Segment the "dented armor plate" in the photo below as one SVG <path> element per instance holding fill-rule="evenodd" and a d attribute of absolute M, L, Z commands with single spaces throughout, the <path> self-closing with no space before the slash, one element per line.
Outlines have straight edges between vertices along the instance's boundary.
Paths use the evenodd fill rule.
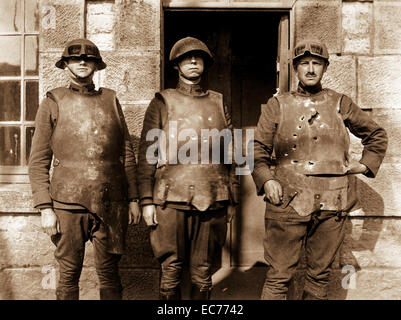
<path fill-rule="evenodd" d="M 54 167 L 50 190 L 52 198 L 60 202 L 81 204 L 103 219 L 106 212 L 110 211 L 113 202 L 126 200 L 127 184 L 124 167 L 119 158 L 124 154 L 124 140 L 120 122 L 117 114 L 115 93 L 111 90 L 104 89 L 92 95 L 84 95 L 73 92 L 66 88 L 58 88 L 49 92 L 58 105 L 58 120 L 52 138 L 51 143 L 54 156 Z"/>
<path fill-rule="evenodd" d="M 161 155 L 161 165 L 157 171 L 154 189 L 154 201 L 159 204 L 167 202 L 177 202 L 193 206 L 201 211 L 205 211 L 211 205 L 217 201 L 229 200 L 229 178 L 228 168 L 224 163 L 224 144 L 220 138 L 220 134 L 229 133 L 225 119 L 222 95 L 216 92 L 208 91 L 205 95 L 197 96 L 192 96 L 181 93 L 173 89 L 168 89 L 161 92 L 167 108 L 168 117 L 163 129 L 166 134 L 166 154 Z M 181 162 L 187 153 L 182 151 L 193 153 L 185 164 Z M 215 158 L 215 163 L 213 163 L 213 155 L 219 153 L 220 157 Z M 207 156 L 202 157 L 202 150 L 207 150 Z M 206 136 L 202 129 L 206 129 L 211 136 Z M 218 142 L 213 146 L 213 135 Z M 171 142 L 177 146 L 170 146 Z"/>
<path fill-rule="evenodd" d="M 317 210 L 328 210 L 341 211 L 346 207 L 347 199 L 348 177 L 345 175 L 349 158 L 349 136 L 340 113 L 340 105 L 341 95 L 331 90 L 325 89 L 319 94 L 311 97 L 290 93 L 278 96 L 280 107 L 281 118 L 274 141 L 275 154 L 277 159 L 276 178 L 290 194 L 291 202 L 289 203 L 300 215 L 305 216 Z"/>

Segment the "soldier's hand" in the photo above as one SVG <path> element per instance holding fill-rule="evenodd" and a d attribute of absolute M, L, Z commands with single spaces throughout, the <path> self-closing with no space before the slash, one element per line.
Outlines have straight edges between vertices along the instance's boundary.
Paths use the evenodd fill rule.
<path fill-rule="evenodd" d="M 270 202 L 271 203 L 277 205 L 278 203 L 279 205 L 282 200 L 283 195 L 282 192 L 282 188 L 279 182 L 275 180 L 267 180 L 264 185 L 264 189 L 266 196 Z"/>
<path fill-rule="evenodd" d="M 367 169 L 366 165 L 363 164 L 358 161 L 354 160 L 351 160 L 347 168 L 346 174 L 353 174 L 366 173 Z"/>
<path fill-rule="evenodd" d="M 42 227 L 43 231 L 49 235 L 50 236 L 55 235 L 60 232 L 60 227 L 58 219 L 56 215 L 53 210 L 54 209 L 48 208 L 41 210 L 41 219 Z"/>
<path fill-rule="evenodd" d="M 141 210 L 138 202 L 134 201 L 132 201 L 129 203 L 129 207 L 128 218 L 129 218 L 128 223 L 130 225 L 133 223 L 135 225 L 139 223 L 141 219 L 142 213 L 141 215 Z"/>
<path fill-rule="evenodd" d="M 158 224 L 156 216 L 156 209 L 155 205 L 147 205 L 143 207 L 142 210 L 143 217 L 148 227 L 149 226 L 155 226 Z"/>

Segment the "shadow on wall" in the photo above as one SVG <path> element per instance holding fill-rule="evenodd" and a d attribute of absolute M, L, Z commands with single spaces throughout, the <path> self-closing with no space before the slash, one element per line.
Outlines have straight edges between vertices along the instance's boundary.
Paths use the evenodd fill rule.
<path fill-rule="evenodd" d="M 384 203 L 382 197 L 374 190 L 360 179 L 356 178 L 354 182 L 357 186 L 360 200 L 357 207 L 363 211 L 367 217 L 348 217 L 346 221 L 346 233 L 344 242 L 337 255 L 333 264 L 333 269 L 329 285 L 329 300 L 343 300 L 347 298 L 349 289 L 354 289 L 358 290 L 358 283 L 352 283 L 351 276 L 353 271 L 357 272 L 362 270 L 354 253 L 360 251 L 367 251 L 370 255 L 375 247 L 382 228 L 383 220 L 379 218 L 384 215 Z M 266 272 L 267 266 L 264 262 L 256 261 L 253 265 L 246 269 L 234 268 L 229 272 L 227 276 L 215 284 L 212 299 L 255 300 L 260 299 Z M 304 253 L 302 253 L 301 263 L 290 285 L 288 299 L 300 299 L 303 289 L 305 273 L 305 260 Z M 361 296 L 360 298 L 370 299 L 374 299 L 374 296 L 368 297 Z M 369 218 L 370 216 L 379 217 L 378 219 L 373 218 Z M 353 296 L 358 297 L 356 290 Z M 357 285 L 353 288 L 353 284 Z"/>

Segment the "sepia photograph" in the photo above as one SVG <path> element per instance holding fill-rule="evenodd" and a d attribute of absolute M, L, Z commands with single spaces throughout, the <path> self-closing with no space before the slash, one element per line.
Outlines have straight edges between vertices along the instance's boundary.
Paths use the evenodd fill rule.
<path fill-rule="evenodd" d="M 251 302 L 259 301 L 256 307 L 268 306 L 270 300 L 401 300 L 401 195 L 401 152 L 397 155 L 401 131 L 401 0 L 0 0 L 0 300 L 116 300 L 143 301 L 142 309 L 154 319 L 169 315 L 176 319 L 204 316 L 252 319 Z"/>

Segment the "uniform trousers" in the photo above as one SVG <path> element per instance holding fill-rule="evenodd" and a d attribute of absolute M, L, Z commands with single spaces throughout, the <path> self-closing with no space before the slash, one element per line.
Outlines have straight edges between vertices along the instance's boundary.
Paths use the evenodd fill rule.
<path fill-rule="evenodd" d="M 56 215 L 60 224 L 60 232 L 52 237 L 52 241 L 56 246 L 55 257 L 60 267 L 59 271 L 60 275 L 57 288 L 56 293 L 58 299 L 79 299 L 79 279 L 81 274 L 85 252 L 85 243 L 89 240 L 93 243 L 96 271 L 99 279 L 101 299 L 121 299 L 122 287 L 118 269 L 118 264 L 121 258 L 121 254 L 112 254 L 107 251 L 107 233 L 104 225 L 97 217 L 86 210 L 68 210 L 54 209 Z"/>
<path fill-rule="evenodd" d="M 227 211 L 226 207 L 216 210 L 210 210 L 203 212 L 195 210 L 181 210 L 168 207 L 156 206 L 156 210 L 158 225 L 151 229 L 150 236 L 151 244 L 155 255 L 161 265 L 160 292 L 175 293 L 179 288 L 184 264 L 188 263 L 190 271 L 192 284 L 198 287 L 200 291 L 207 291 L 211 289 L 212 285 L 212 276 L 211 271 L 213 254 L 218 246 L 223 246 L 226 237 L 227 229 L 226 215 Z"/>
<path fill-rule="evenodd" d="M 306 274 L 304 291 L 317 299 L 327 299 L 327 288 L 332 264 L 339 249 L 344 239 L 345 229 L 345 215 L 332 211 L 317 211 L 305 217 L 300 217 L 291 206 L 281 208 L 267 203 L 265 221 L 264 254 L 268 267 L 261 297 L 264 300 L 279 300 L 287 298 L 289 284 L 296 270 L 300 259 L 302 246 L 304 245 L 306 262 Z"/>

